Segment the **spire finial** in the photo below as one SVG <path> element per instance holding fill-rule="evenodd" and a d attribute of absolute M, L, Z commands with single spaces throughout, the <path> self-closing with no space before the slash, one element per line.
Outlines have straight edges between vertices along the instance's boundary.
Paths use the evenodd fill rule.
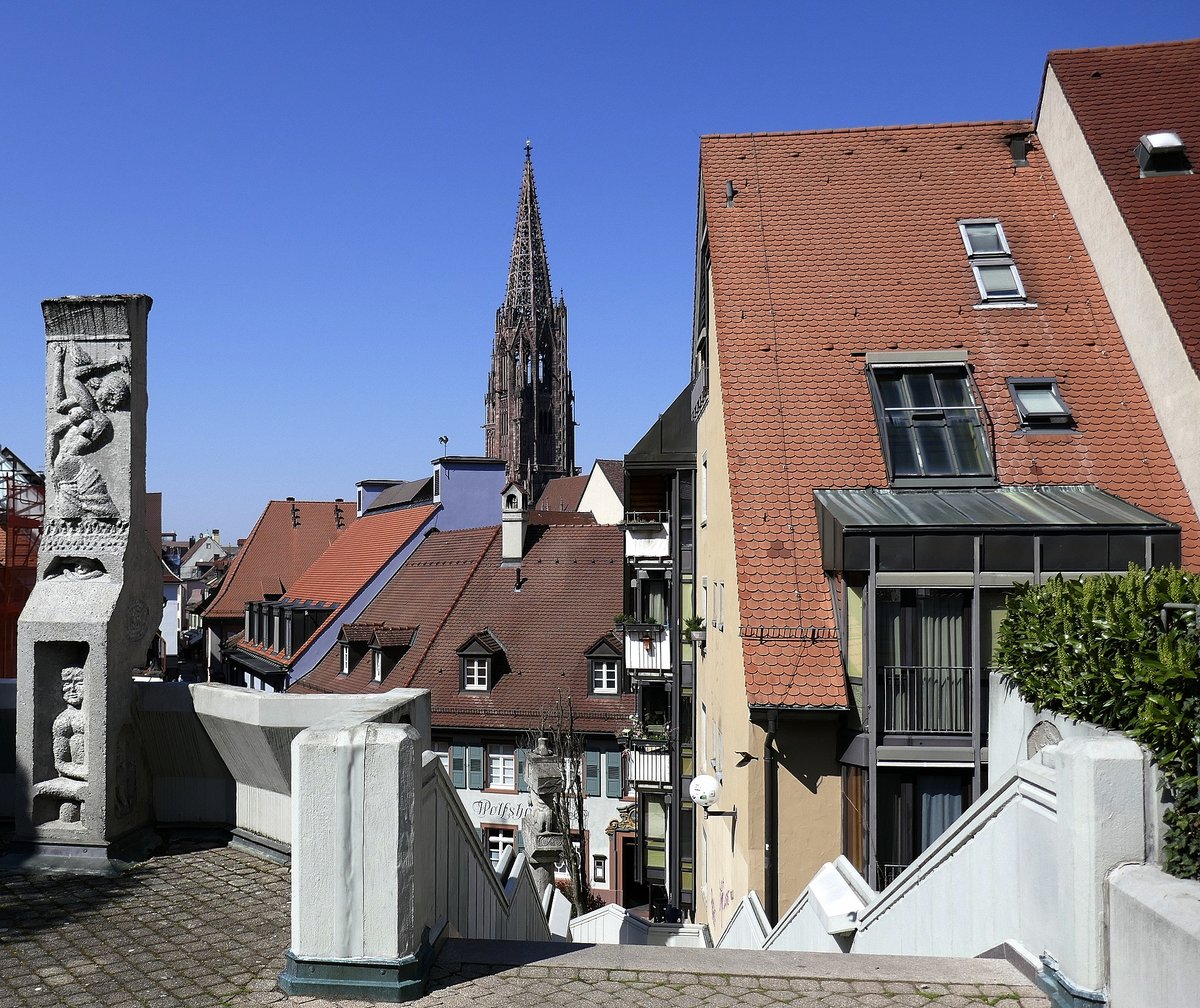
<path fill-rule="evenodd" d="M 531 155 L 532 143 L 531 139 L 527 138 L 525 142 L 525 156 L 527 161 L 531 159 Z"/>

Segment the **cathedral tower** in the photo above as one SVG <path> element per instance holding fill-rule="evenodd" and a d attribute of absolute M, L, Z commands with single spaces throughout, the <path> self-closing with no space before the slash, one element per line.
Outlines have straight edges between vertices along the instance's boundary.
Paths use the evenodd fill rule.
<path fill-rule="evenodd" d="M 496 313 L 496 327 L 486 401 L 486 455 L 505 460 L 508 478 L 523 484 L 534 501 L 551 478 L 575 475 L 573 392 L 567 357 L 567 313 L 564 300 L 553 297 L 531 160 L 531 142 L 527 143 L 505 301 Z"/>

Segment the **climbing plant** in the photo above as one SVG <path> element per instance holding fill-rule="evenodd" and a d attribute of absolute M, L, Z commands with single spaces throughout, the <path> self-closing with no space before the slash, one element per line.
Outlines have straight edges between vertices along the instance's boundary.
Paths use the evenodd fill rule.
<path fill-rule="evenodd" d="M 1018 585 L 1008 597 L 1008 615 L 1000 629 L 996 659 L 1004 677 L 1034 706 L 1125 733 L 1147 748 L 1160 768 L 1165 792 L 1172 803 L 1165 816 L 1164 869 L 1181 878 L 1200 878 L 1200 803 L 1197 761 L 1200 756 L 1200 630 L 1194 605 L 1200 602 L 1200 576 L 1173 567 L 1144 570 L 1132 566 L 1125 575 L 1099 575 L 1071 581 L 1057 576 L 1042 586 Z"/>

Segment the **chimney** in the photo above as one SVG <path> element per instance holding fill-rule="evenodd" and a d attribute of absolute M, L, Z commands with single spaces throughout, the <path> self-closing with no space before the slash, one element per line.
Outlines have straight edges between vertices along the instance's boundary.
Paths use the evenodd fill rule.
<path fill-rule="evenodd" d="M 211 537 L 215 543 L 220 544 L 220 530 L 216 528 L 212 529 Z"/>
<path fill-rule="evenodd" d="M 527 499 L 524 489 L 518 483 L 510 482 L 502 492 L 502 566 L 519 566 L 522 561 L 526 527 L 526 518 L 525 511 Z"/>

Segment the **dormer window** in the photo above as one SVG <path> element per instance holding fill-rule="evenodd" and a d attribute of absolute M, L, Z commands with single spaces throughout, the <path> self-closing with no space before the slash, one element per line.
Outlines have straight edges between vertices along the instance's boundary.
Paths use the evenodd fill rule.
<path fill-rule="evenodd" d="M 1135 150 L 1142 177 L 1178 174 L 1192 174 L 1192 167 L 1183 140 L 1177 133 L 1167 131 L 1142 135 Z"/>
<path fill-rule="evenodd" d="M 928 355 L 914 355 L 925 359 L 892 362 L 890 354 L 868 354 L 868 372 L 881 440 L 890 480 L 896 485 L 976 483 L 995 477 L 983 414 L 965 360 L 938 362 L 928 360 Z"/>
<path fill-rule="evenodd" d="M 591 659 L 591 678 L 592 694 L 615 694 L 619 692 L 619 677 L 620 661 L 614 657 L 610 659 Z"/>
<path fill-rule="evenodd" d="M 372 678 L 374 683 L 381 683 L 383 680 L 383 653 L 381 648 L 374 648 L 372 651 Z"/>
<path fill-rule="evenodd" d="M 341 662 L 339 674 L 345 676 L 349 674 L 351 662 L 350 659 L 350 645 L 344 642 L 341 646 Z"/>
<path fill-rule="evenodd" d="M 1023 428 L 1030 429 L 1041 429 L 1068 428 L 1073 426 L 1073 416 L 1060 391 L 1056 380 L 1047 378 L 1008 379 L 1007 383 Z"/>
<path fill-rule="evenodd" d="M 463 662 L 463 689 L 467 691 L 485 691 L 489 690 L 490 666 L 490 658 L 472 657 L 464 657 Z"/>
<path fill-rule="evenodd" d="M 982 305 L 1025 302 L 1025 292 L 1000 221 L 992 219 L 959 220 L 959 228 L 976 282 Z"/>

